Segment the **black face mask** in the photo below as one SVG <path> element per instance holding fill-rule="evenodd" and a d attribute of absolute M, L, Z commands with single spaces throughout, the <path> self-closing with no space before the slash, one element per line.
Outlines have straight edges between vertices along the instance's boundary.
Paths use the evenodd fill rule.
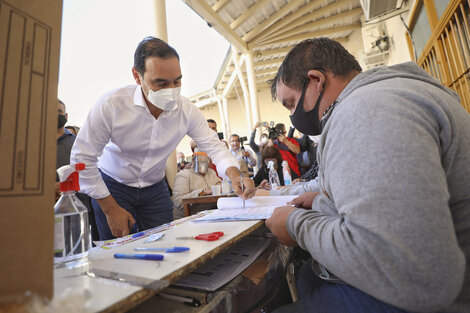
<path fill-rule="evenodd" d="M 67 120 L 66 116 L 63 114 L 58 114 L 58 129 L 62 128 L 66 124 Z"/>
<path fill-rule="evenodd" d="M 303 108 L 304 99 L 306 90 L 308 85 L 309 80 L 308 78 L 303 88 L 301 96 L 298 103 L 295 111 L 290 117 L 293 126 L 300 132 L 307 135 L 317 135 L 321 134 L 321 123 L 318 116 L 319 105 L 323 95 L 325 88 L 324 84 L 323 89 L 319 96 L 313 109 L 307 112 Z"/>

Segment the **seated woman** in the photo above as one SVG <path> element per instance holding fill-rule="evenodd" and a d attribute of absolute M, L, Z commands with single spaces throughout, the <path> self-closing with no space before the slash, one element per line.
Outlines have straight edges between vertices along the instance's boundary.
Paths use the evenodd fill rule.
<path fill-rule="evenodd" d="M 256 187 L 260 186 L 262 188 L 266 188 L 269 181 L 269 170 L 267 165 L 269 161 L 274 161 L 274 167 L 278 174 L 281 186 L 284 186 L 284 182 L 281 165 L 283 160 L 279 151 L 277 147 L 268 145 L 263 148 L 261 152 L 261 159 L 260 168 L 257 173 L 253 179 Z M 292 180 L 299 177 L 292 171 Z"/>
<path fill-rule="evenodd" d="M 198 151 L 196 147 L 192 160 L 192 165 L 189 169 L 184 169 L 177 173 L 173 189 L 174 219 L 182 218 L 184 216 L 182 200 L 186 198 L 190 198 L 212 194 L 211 186 L 221 184 L 221 180 L 209 166 L 210 160 L 206 153 Z M 206 209 L 210 209 L 210 207 L 202 207 L 198 210 Z"/>

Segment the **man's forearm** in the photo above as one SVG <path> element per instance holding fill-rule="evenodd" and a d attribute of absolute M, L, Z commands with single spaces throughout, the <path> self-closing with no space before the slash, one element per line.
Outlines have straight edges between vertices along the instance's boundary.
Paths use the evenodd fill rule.
<path fill-rule="evenodd" d="M 119 206 L 115 200 L 111 195 L 108 195 L 107 197 L 100 199 L 95 199 L 98 203 L 102 210 L 105 215 L 107 215 L 117 208 Z"/>
<path fill-rule="evenodd" d="M 300 153 L 300 147 L 294 144 L 288 140 L 286 139 L 284 143 L 292 152 L 296 154 Z"/>

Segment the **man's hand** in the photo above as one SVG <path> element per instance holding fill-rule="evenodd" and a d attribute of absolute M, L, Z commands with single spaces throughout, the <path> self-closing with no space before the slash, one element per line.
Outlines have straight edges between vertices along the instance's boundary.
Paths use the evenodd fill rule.
<path fill-rule="evenodd" d="M 261 123 L 260 122 L 256 122 L 254 127 L 255 129 L 260 127 L 261 125 Z"/>
<path fill-rule="evenodd" d="M 248 151 L 244 151 L 242 152 L 244 157 L 250 157 L 251 155 Z"/>
<path fill-rule="evenodd" d="M 260 183 L 259 188 L 262 189 L 271 190 L 271 186 L 268 181 L 268 180 L 265 179 Z"/>
<path fill-rule="evenodd" d="M 315 198 L 319 193 L 320 192 L 307 192 L 296 198 L 295 198 L 290 202 L 288 204 L 294 205 L 297 207 L 307 209 L 311 209 L 313 201 Z"/>
<path fill-rule="evenodd" d="M 213 194 L 212 193 L 212 189 L 210 188 L 204 188 L 199 194 L 199 196 L 204 196 Z"/>
<path fill-rule="evenodd" d="M 286 136 L 282 134 L 279 134 L 278 137 L 279 142 L 284 143 L 285 145 L 286 137 Z"/>
<path fill-rule="evenodd" d="M 255 193 L 255 186 L 253 181 L 248 177 L 243 177 L 243 193 L 242 190 L 242 182 L 241 175 L 239 171 L 236 167 L 229 167 L 226 171 L 226 175 L 230 178 L 232 186 L 234 193 L 240 197 L 245 200 L 254 197 Z"/>
<path fill-rule="evenodd" d="M 111 195 L 107 197 L 102 199 L 96 199 L 107 219 L 108 225 L 114 237 L 121 237 L 129 235 L 131 229 L 134 225 L 135 221 L 131 214 L 120 206 L 117 203 Z"/>
<path fill-rule="evenodd" d="M 272 216 L 265 221 L 266 225 L 271 231 L 278 239 L 282 243 L 289 246 L 296 246 L 297 244 L 288 233 L 287 228 L 286 222 L 289 214 L 297 208 L 290 206 L 279 207 L 274 209 Z"/>
<path fill-rule="evenodd" d="M 261 189 L 257 188 L 259 189 L 256 189 L 255 196 L 269 196 L 270 194 L 269 190 Z"/>

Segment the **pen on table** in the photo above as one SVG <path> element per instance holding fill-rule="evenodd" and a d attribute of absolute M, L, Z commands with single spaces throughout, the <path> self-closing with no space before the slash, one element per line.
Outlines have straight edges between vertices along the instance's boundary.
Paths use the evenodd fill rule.
<path fill-rule="evenodd" d="M 142 232 L 136 233 L 131 236 L 131 238 L 137 238 L 142 236 L 146 234 L 145 233 L 143 230 Z"/>
<path fill-rule="evenodd" d="M 243 179 L 243 176 L 241 173 L 241 185 L 242 195 L 244 191 Z M 243 208 L 245 208 L 245 200 L 243 199 L 242 198 Z"/>
<path fill-rule="evenodd" d="M 163 255 L 155 254 L 124 254 L 116 253 L 115 255 L 114 253 L 114 258 L 121 259 L 133 259 L 152 260 L 159 261 L 164 259 L 164 257 Z"/>
<path fill-rule="evenodd" d="M 180 247 L 176 246 L 174 247 L 166 247 L 160 248 L 144 247 L 140 247 L 134 248 L 134 250 L 139 251 L 162 251 L 166 253 L 177 253 L 187 251 L 191 249 L 188 247 Z"/>

